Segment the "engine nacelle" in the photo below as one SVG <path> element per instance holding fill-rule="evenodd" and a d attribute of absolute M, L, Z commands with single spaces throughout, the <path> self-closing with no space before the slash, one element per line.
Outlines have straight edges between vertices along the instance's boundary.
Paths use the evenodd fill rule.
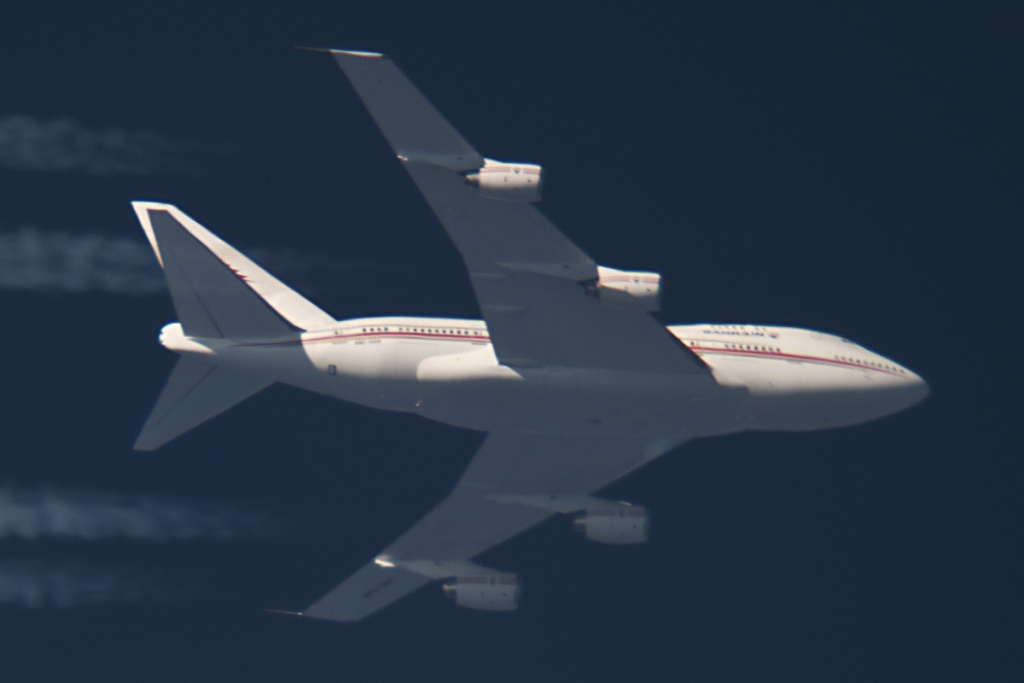
<path fill-rule="evenodd" d="M 542 166 L 522 163 L 502 162 L 484 158 L 484 166 L 477 171 L 465 175 L 467 184 L 478 187 L 481 194 L 490 198 L 515 201 L 537 202 L 541 199 L 542 187 Z"/>
<path fill-rule="evenodd" d="M 519 582 L 515 575 L 507 574 L 493 575 L 460 576 L 442 585 L 447 597 L 454 599 L 456 605 L 473 609 L 493 611 L 508 611 L 517 609 L 520 592 Z"/>
<path fill-rule="evenodd" d="M 613 507 L 586 510 L 578 514 L 574 519 L 574 527 L 590 540 L 612 544 L 622 544 L 645 543 L 648 538 L 648 517 L 646 508 L 639 506 L 620 505 Z"/>
<path fill-rule="evenodd" d="M 602 304 L 619 307 L 632 308 L 654 313 L 660 309 L 661 275 L 653 272 L 639 271 L 623 271 L 603 266 L 598 266 L 598 279 L 593 286 Z"/>

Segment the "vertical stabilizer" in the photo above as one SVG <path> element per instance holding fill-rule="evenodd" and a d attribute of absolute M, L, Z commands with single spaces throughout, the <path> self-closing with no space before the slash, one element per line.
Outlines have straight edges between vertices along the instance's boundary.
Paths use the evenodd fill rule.
<path fill-rule="evenodd" d="M 334 325 L 334 319 L 174 206 L 151 202 L 133 202 L 133 208 L 165 274 L 176 311 L 186 336 L 211 338 L 269 338 L 292 334 L 297 330 L 322 329 Z"/>

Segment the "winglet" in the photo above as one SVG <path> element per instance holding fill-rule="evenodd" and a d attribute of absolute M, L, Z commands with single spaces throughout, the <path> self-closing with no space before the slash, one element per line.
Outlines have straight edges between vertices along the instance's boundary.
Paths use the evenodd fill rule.
<path fill-rule="evenodd" d="M 291 611 L 278 609 L 268 608 L 264 608 L 264 612 L 272 614 L 282 615 L 296 617 L 301 617 L 306 616 L 300 611 Z"/>

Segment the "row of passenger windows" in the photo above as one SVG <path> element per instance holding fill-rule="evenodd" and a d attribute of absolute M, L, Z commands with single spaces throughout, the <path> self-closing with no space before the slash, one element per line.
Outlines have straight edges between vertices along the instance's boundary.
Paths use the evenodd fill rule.
<path fill-rule="evenodd" d="M 477 330 L 449 329 L 426 328 L 416 327 L 405 327 L 401 326 L 395 327 L 386 326 L 384 327 L 367 327 L 361 328 L 361 333 L 390 332 L 392 331 L 418 333 L 445 334 L 463 336 L 481 336 L 481 332 Z"/>
<path fill-rule="evenodd" d="M 756 327 L 752 328 L 744 326 L 712 326 L 701 331 L 705 334 L 717 334 L 739 336 L 765 336 L 764 328 Z"/>
<path fill-rule="evenodd" d="M 720 348 L 739 350 L 746 350 L 768 352 L 781 353 L 781 349 L 777 347 L 773 347 L 761 345 L 743 344 L 723 343 Z M 696 346 L 700 344 L 695 341 L 686 341 L 685 344 L 689 346 Z"/>
<path fill-rule="evenodd" d="M 870 361 L 866 361 L 855 358 L 843 356 L 834 356 L 835 359 L 843 362 L 856 364 L 861 366 L 882 369 L 901 374 L 905 374 L 905 370 L 899 367 L 887 364 Z"/>
<path fill-rule="evenodd" d="M 733 344 L 727 343 L 724 344 L 725 348 L 739 350 L 746 350 L 770 352 L 778 353 L 782 351 L 778 348 L 760 345 L 755 345 Z"/>

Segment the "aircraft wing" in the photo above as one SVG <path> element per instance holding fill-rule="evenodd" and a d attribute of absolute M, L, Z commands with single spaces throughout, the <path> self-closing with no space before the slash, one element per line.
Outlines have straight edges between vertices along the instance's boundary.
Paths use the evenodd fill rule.
<path fill-rule="evenodd" d="M 571 511 L 573 493 L 582 498 L 683 442 L 621 436 L 544 435 L 515 433 L 490 433 L 451 494 L 420 521 L 346 581 L 302 612 L 303 616 L 338 621 L 358 621 L 436 579 L 449 577 L 444 568 L 470 559 L 537 524 L 559 511 Z M 547 504 L 555 500 L 570 500 L 568 504 Z"/>
<path fill-rule="evenodd" d="M 485 159 L 448 123 L 388 57 L 374 53 L 330 51 L 464 258 L 496 355 L 503 364 L 513 366 L 556 366 L 645 372 L 707 374 L 706 365 L 645 311 L 603 305 L 587 286 L 598 278 L 597 264 L 568 239 L 530 203 L 491 199 L 466 183 L 465 172 L 479 170 Z"/>

